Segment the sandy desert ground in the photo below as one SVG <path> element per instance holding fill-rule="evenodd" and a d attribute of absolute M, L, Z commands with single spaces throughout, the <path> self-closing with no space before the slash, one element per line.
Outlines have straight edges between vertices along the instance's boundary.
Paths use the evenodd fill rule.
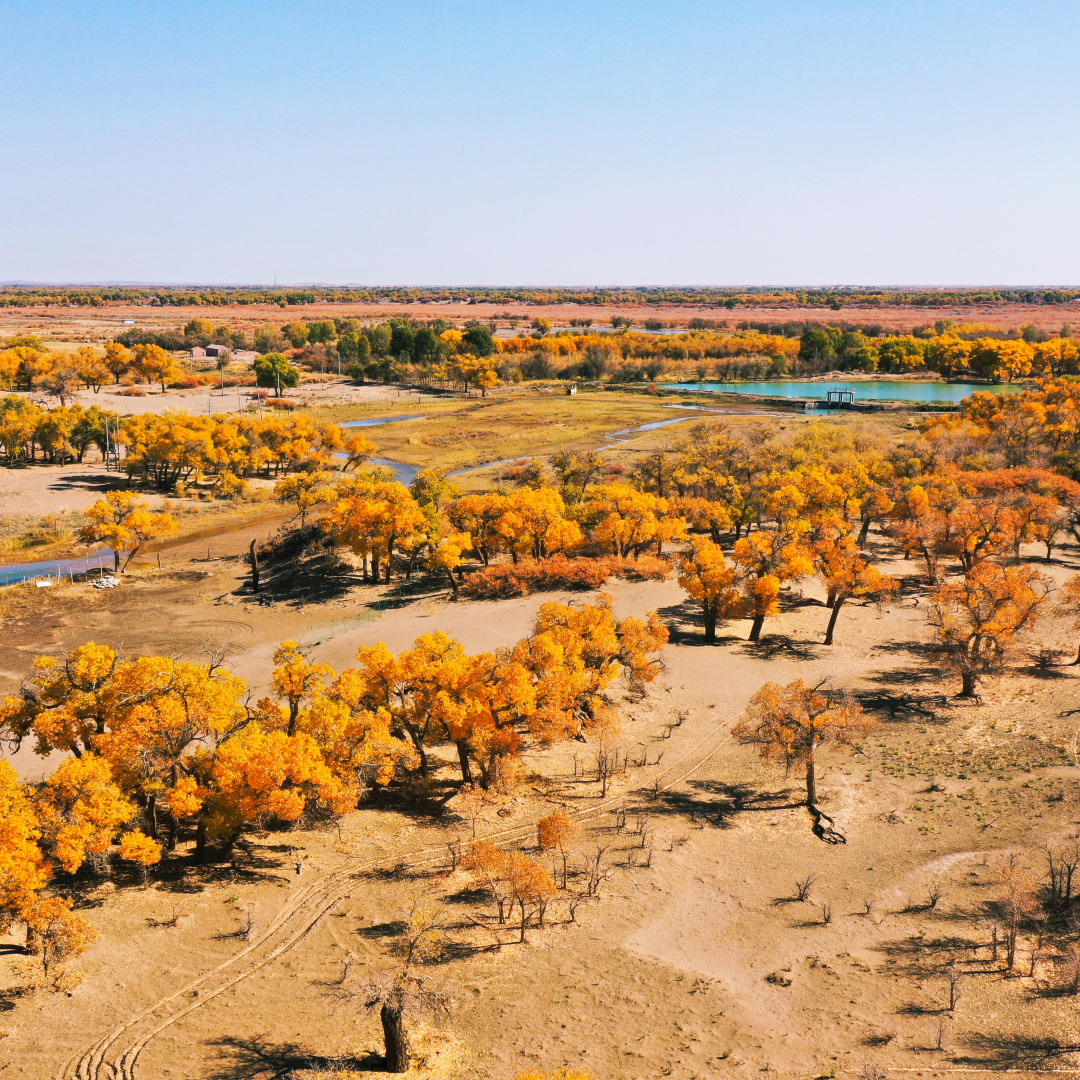
<path fill-rule="evenodd" d="M 997 862 L 1012 849 L 1038 867 L 1041 845 L 1077 829 L 1080 772 L 1066 748 L 1076 728 L 1076 669 L 1039 667 L 1026 657 L 975 706 L 948 700 L 953 687 L 923 657 L 927 634 L 914 567 L 881 552 L 887 566 L 910 579 L 892 607 L 845 607 L 834 647 L 820 646 L 826 612 L 813 586 L 790 596 L 759 647 L 744 642 L 746 624 L 731 624 L 715 646 L 705 646 L 696 614 L 675 582 L 615 586 L 617 614 L 659 610 L 674 632 L 662 675 L 644 700 L 621 700 L 621 743 L 638 762 L 602 796 L 587 772 L 592 747 L 575 745 L 529 755 L 530 784 L 483 813 L 477 831 L 535 848 L 535 820 L 555 802 L 569 805 L 584 826 L 576 860 L 605 844 L 611 873 L 600 898 L 569 916 L 555 904 L 548 927 L 519 946 L 505 930 L 496 949 L 489 906 L 464 872 L 449 870 L 446 844 L 470 830 L 461 818 L 394 802 L 353 812 L 338 830 L 255 835 L 228 864 L 176 867 L 148 888 L 121 877 L 90 890 L 86 903 L 102 937 L 80 963 L 86 981 L 69 993 L 6 998 L 0 1060 L 11 1077 L 111 1077 L 109 1062 L 127 1062 L 115 1075 L 149 1080 L 323 1075 L 335 1059 L 361 1072 L 376 1068 L 377 1020 L 346 992 L 354 980 L 384 970 L 404 912 L 420 893 L 443 907 L 448 951 L 438 976 L 453 993 L 454 1011 L 427 1039 L 428 1075 L 500 1080 L 528 1067 L 582 1066 L 599 1078 L 858 1075 L 875 1062 L 890 1075 L 946 1076 L 1003 1070 L 1076 1068 L 1080 1057 L 1060 1049 L 1080 1042 L 1065 958 L 1049 949 L 1030 976 L 1005 977 L 989 957 Z M 14 690 L 39 652 L 56 653 L 89 639 L 121 644 L 126 651 L 197 655 L 204 646 L 228 648 L 231 667 L 261 692 L 276 642 L 295 637 L 336 668 L 347 665 L 360 642 L 405 647 L 421 632 L 445 628 L 475 651 L 523 636 L 543 596 L 500 602 L 458 602 L 422 590 L 382 613 L 369 606 L 385 588 L 356 586 L 319 602 L 295 596 L 266 607 L 244 597 L 240 564 L 224 557 L 142 571 L 110 593 L 78 585 L 52 591 L 40 609 L 10 610 L 2 653 L 3 689 Z M 793 778 L 732 743 L 728 730 L 762 682 L 825 677 L 877 705 L 882 724 L 858 754 L 830 755 L 821 784 L 848 843 L 828 846 L 813 836 Z M 955 1010 L 945 1011 L 949 965 L 967 972 Z M 1069 624 L 1051 619 L 1040 640 L 1071 649 Z M 7 986 L 17 986 L 17 954 L 9 947 L 0 967 Z M 795 880 L 816 873 L 808 902 L 792 901 Z M 16 759 L 27 776 L 43 766 L 24 749 Z M 234 931 L 248 910 L 255 929 L 245 942 Z M 1052 574 L 1075 570 L 1078 552 L 1070 549 Z"/>
<path fill-rule="evenodd" d="M 536 819 L 563 803 L 582 825 L 570 866 L 574 884 L 599 846 L 607 877 L 596 900 L 552 903 L 547 925 L 519 945 L 470 875 L 453 867 L 447 845 L 469 838 L 472 824 L 450 803 L 382 796 L 329 828 L 259 833 L 244 839 L 228 862 L 194 865 L 187 843 L 146 886 L 123 870 L 77 884 L 82 907 L 101 933 L 66 992 L 25 994 L 18 937 L 0 938 L 0 1073 L 23 1080 L 285 1080 L 378 1072 L 379 1024 L 354 991 L 389 970 L 409 905 L 420 902 L 440 908 L 445 952 L 436 972 L 454 1007 L 417 1040 L 426 1056 L 415 1076 L 509 1080 L 525 1069 L 585 1068 L 595 1080 L 728 1077 L 941 1076 L 1080 1071 L 1071 928 L 1025 926 L 1019 970 L 1007 976 L 993 956 L 991 923 L 1000 915 L 1000 864 L 1014 852 L 1041 877 L 1045 847 L 1080 835 L 1076 640 L 1069 619 L 1048 617 L 1018 651 L 1009 673 L 970 704 L 953 699 L 959 687 L 932 662 L 920 567 L 873 534 L 880 564 L 905 582 L 891 606 L 846 605 L 832 647 L 820 645 L 828 615 L 815 582 L 785 594 L 783 610 L 753 647 L 739 621 L 706 646 L 699 614 L 676 582 L 611 585 L 619 616 L 657 610 L 672 632 L 662 673 L 643 699 L 618 691 L 619 748 L 633 763 L 603 791 L 595 778 L 596 746 L 574 743 L 526 755 L 527 783 L 483 810 L 476 831 L 536 855 Z M 221 519 L 192 517 L 178 540 L 147 551 L 118 589 L 96 590 L 85 584 L 8 590 L 0 650 L 0 692 L 15 692 L 38 654 L 57 655 L 91 639 L 138 653 L 199 657 L 220 648 L 257 697 L 267 689 L 275 646 L 290 638 L 339 670 L 361 645 L 382 641 L 399 651 L 425 631 L 446 630 L 476 652 L 525 636 L 546 594 L 498 602 L 452 601 L 438 585 L 364 586 L 353 574 L 273 574 L 262 603 L 248 593 L 242 555 L 251 539 L 264 540 L 289 517 L 277 504 L 251 504 Z M 729 732 L 763 683 L 826 678 L 872 710 L 880 725 L 856 752 L 827 753 L 819 784 L 847 843 L 823 844 L 799 802 L 799 777 L 763 762 Z M 303 392 L 323 419 L 420 411 L 427 419 L 370 433 L 388 455 L 422 463 L 461 449 L 444 436 L 465 424 L 460 409 L 487 409 L 497 446 L 524 430 L 533 453 L 573 443 L 577 429 L 553 407 L 542 438 L 516 418 L 512 399 L 479 403 L 407 399 L 392 388 L 324 385 Z M 0 515 L 78 512 L 116 479 L 94 465 L 0 470 Z M 573 400 L 591 424 L 580 446 L 605 446 L 628 464 L 681 429 L 643 431 L 611 447 L 610 432 L 670 415 L 659 402 L 584 393 Z M 205 391 L 113 399 L 104 392 L 83 397 L 125 411 L 205 404 Z M 25 779 L 37 779 L 54 766 L 24 745 L 12 759 Z M 1046 569 L 1058 582 L 1080 569 L 1080 549 L 1066 546 Z M 948 1009 L 948 970 L 961 973 L 959 999 Z M 794 900 L 797 880 L 816 875 L 805 901 Z M 875 421 L 894 430 L 910 421 L 892 415 Z M 172 326 L 179 313 L 154 311 Z"/>

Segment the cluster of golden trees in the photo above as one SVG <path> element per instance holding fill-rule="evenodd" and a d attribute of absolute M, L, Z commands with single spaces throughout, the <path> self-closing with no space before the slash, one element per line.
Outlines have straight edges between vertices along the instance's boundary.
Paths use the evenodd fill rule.
<path fill-rule="evenodd" d="M 923 559 L 936 598 L 950 608 L 962 601 L 939 579 L 942 560 L 955 558 L 974 581 L 994 576 L 996 589 L 1014 590 L 1024 582 L 1039 593 L 1039 574 L 1015 565 L 1022 543 L 1040 541 L 1050 553 L 1061 531 L 1070 526 L 1080 485 L 1055 470 L 1014 466 L 993 468 L 998 452 L 988 450 L 994 440 L 1013 441 L 1013 426 L 988 419 L 981 434 L 976 421 L 981 408 L 1027 409 L 983 394 L 972 401 L 966 416 L 927 421 L 915 442 L 898 447 L 862 445 L 849 430 L 818 424 L 786 437 L 768 428 L 736 432 L 714 424 L 699 425 L 678 451 L 650 454 L 629 477 L 612 477 L 598 455 L 559 454 L 552 462 L 554 475 L 538 465 L 527 471 L 525 486 L 510 491 L 463 495 L 438 471 L 423 473 L 410 490 L 377 472 L 341 477 L 320 468 L 290 476 L 278 486 L 279 497 L 293 500 L 302 514 L 319 501 L 332 504 L 319 526 L 362 558 L 365 579 L 389 581 L 395 561 L 409 572 L 422 567 L 444 573 L 455 591 L 468 558 L 487 566 L 498 557 L 542 561 L 553 555 L 637 557 L 675 541 L 690 541 L 678 559 L 679 581 L 701 605 L 709 641 L 723 620 L 750 618 L 750 640 L 759 640 L 766 620 L 778 613 L 783 589 L 814 575 L 825 585 L 830 612 L 824 643 L 832 645 L 838 614 L 848 600 L 887 600 L 898 583 L 875 567 L 864 545 L 874 524 L 898 541 L 908 556 Z M 983 445 L 984 457 L 976 460 L 967 450 Z M 973 693 L 974 675 L 964 680 L 964 691 Z"/>
<path fill-rule="evenodd" d="M 755 637 L 764 619 L 775 612 L 781 588 L 815 572 L 826 586 L 831 614 L 825 642 L 830 643 L 839 607 L 852 597 L 885 598 L 897 587 L 894 581 L 876 569 L 862 547 L 873 524 L 899 543 L 906 557 L 921 559 L 931 590 L 929 613 L 945 658 L 962 678 L 962 693 L 971 695 L 981 677 L 999 670 L 1011 640 L 1048 609 L 1052 584 L 1036 570 L 1020 562 L 1021 545 L 1039 542 L 1049 560 L 1060 535 L 1079 528 L 1080 484 L 1060 470 L 1074 472 L 1080 428 L 1080 394 L 1072 385 L 1050 384 L 1041 391 L 1005 397 L 977 393 L 958 416 L 928 419 L 915 438 L 898 446 L 883 445 L 868 433 L 814 425 L 788 437 L 764 428 L 737 434 L 716 426 L 700 426 L 666 464 L 658 458 L 653 484 L 665 484 L 681 493 L 670 500 L 691 525 L 711 535 L 695 537 L 681 561 L 681 582 L 702 605 L 710 635 L 718 620 L 750 615 Z M 730 561 L 718 544 L 726 530 L 734 535 Z M 962 581 L 943 572 L 953 565 L 962 571 Z M 1065 589 L 1065 608 L 1072 611 L 1071 586 Z"/>
<path fill-rule="evenodd" d="M 830 369 L 901 373 L 925 370 L 938 372 L 948 377 L 967 377 L 996 382 L 1009 382 L 1028 377 L 1054 377 L 1080 373 L 1080 349 L 1064 328 L 1063 336 L 1040 340 L 1045 336 L 1029 328 L 1031 340 L 985 326 L 973 324 L 953 328 L 950 323 L 940 322 L 936 334 L 929 336 L 878 333 L 871 337 L 861 329 L 841 326 L 811 327 L 804 330 L 799 340 L 798 368 L 808 372 Z"/>
<path fill-rule="evenodd" d="M 0 447 L 8 463 L 41 460 L 57 464 L 82 461 L 88 449 L 95 446 L 104 458 L 111 438 L 107 431 L 115 434 L 119 421 L 118 414 L 95 405 L 88 408 L 77 404 L 44 409 L 26 397 L 11 394 L 0 398 Z"/>
<path fill-rule="evenodd" d="M 126 379 L 160 384 L 161 390 L 184 374 L 172 353 L 154 344 L 135 345 L 131 350 L 117 342 L 109 342 L 102 351 L 85 345 L 72 352 L 58 352 L 44 349 L 36 338 L 14 339 L 15 343 L 0 351 L 0 387 L 37 390 L 60 399 L 61 404 L 81 386 L 99 392 L 102 386 Z"/>
<path fill-rule="evenodd" d="M 685 522 L 670 512 L 668 501 L 626 483 L 588 485 L 569 506 L 573 492 L 551 486 L 541 479 L 535 487 L 465 496 L 440 470 L 422 471 L 410 489 L 388 478 L 383 471 L 340 475 L 317 469 L 286 478 L 276 488 L 279 498 L 295 503 L 302 515 L 317 503 L 331 502 L 330 510 L 320 521 L 320 527 L 362 559 L 365 580 L 390 581 L 395 561 L 409 573 L 422 566 L 444 573 L 455 592 L 469 554 L 487 567 L 496 556 L 506 554 L 516 563 L 521 559 L 542 560 L 558 553 L 600 551 L 618 556 L 638 555 L 684 535 Z"/>
<path fill-rule="evenodd" d="M 320 424 L 307 415 L 254 417 L 250 416 L 205 417 L 170 411 L 161 415 L 145 414 L 128 418 L 120 424 L 117 439 L 126 452 L 120 463 L 131 478 L 137 476 L 163 490 L 174 487 L 179 482 L 202 478 L 206 473 L 237 478 L 281 475 L 297 469 L 323 469 L 333 464 L 352 465 L 365 461 L 374 448 L 362 435 L 347 439 L 335 424 Z"/>
<path fill-rule="evenodd" d="M 294 470 L 358 465 L 375 449 L 362 435 L 348 436 L 335 424 L 320 424 L 308 416 L 196 416 L 179 410 L 121 418 L 114 412 L 76 404 L 45 410 L 23 397 L 10 395 L 0 398 L 0 445 L 9 464 L 41 458 L 56 463 L 81 462 L 90 446 L 115 455 L 123 447 L 120 465 L 129 474 L 166 491 L 180 482 L 199 481 L 208 475 L 222 477 L 280 476 Z"/>
<path fill-rule="evenodd" d="M 520 749 L 529 742 L 544 744 L 611 728 L 615 721 L 601 694 L 620 675 L 636 685 L 654 679 L 667 634 L 656 618 L 615 620 L 608 597 L 600 596 L 594 605 L 544 604 L 529 637 L 510 647 L 472 656 L 445 633 L 423 635 L 397 656 L 382 644 L 359 649 L 356 666 L 339 672 L 308 659 L 293 642 L 283 643 L 274 656 L 273 693 L 252 705 L 245 684 L 215 661 L 194 663 L 154 655 L 125 659 L 110 647 L 89 642 L 63 658 L 39 657 L 33 679 L 0 706 L 0 736 L 14 745 L 31 738 L 38 753 L 69 755 L 43 784 L 20 786 L 9 763 L 0 763 L 0 919 L 38 920 L 40 892 L 56 868 L 74 875 L 87 861 L 102 863 L 114 854 L 147 870 L 187 832 L 194 833 L 198 858 L 210 842 L 231 846 L 245 827 L 346 813 L 375 787 L 432 774 L 431 749 L 443 745 L 455 752 L 463 784 L 512 786 Z"/>

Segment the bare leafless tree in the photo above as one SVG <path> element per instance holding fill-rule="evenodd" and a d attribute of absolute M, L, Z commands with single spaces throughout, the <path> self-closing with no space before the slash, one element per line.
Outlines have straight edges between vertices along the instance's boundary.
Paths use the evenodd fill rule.
<path fill-rule="evenodd" d="M 413 898 L 406 922 L 406 930 L 398 946 L 402 964 L 396 973 L 383 980 L 369 982 L 354 992 L 368 1008 L 378 1007 L 383 1031 L 386 1072 L 406 1073 L 410 1066 L 412 1051 L 408 1030 L 409 1017 L 424 1013 L 435 1015 L 450 1013 L 450 999 L 446 990 L 415 970 L 438 958 L 443 944 L 442 912 L 422 893 Z"/>
<path fill-rule="evenodd" d="M 948 989 L 948 1003 L 947 1010 L 952 1013 L 955 1009 L 960 997 L 960 987 L 961 981 L 966 973 L 951 964 L 946 970 L 944 974 L 947 981 Z"/>
<path fill-rule="evenodd" d="M 1045 847 L 1044 851 L 1048 866 L 1048 899 L 1049 905 L 1067 909 L 1071 902 L 1075 875 L 1080 862 L 1080 843 L 1073 841 L 1056 848 L 1048 843 Z"/>
<path fill-rule="evenodd" d="M 607 850 L 607 846 L 598 845 L 593 856 L 586 856 L 586 888 L 587 896 L 592 897 L 598 895 L 600 887 L 610 874 L 610 868 L 603 867 L 603 859 Z"/>

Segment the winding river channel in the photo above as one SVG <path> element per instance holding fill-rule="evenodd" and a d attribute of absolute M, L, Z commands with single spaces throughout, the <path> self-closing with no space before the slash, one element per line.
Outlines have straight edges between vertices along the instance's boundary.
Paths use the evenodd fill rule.
<path fill-rule="evenodd" d="M 798 381 L 720 383 L 689 383 L 669 385 L 670 389 L 789 398 L 823 399 L 828 389 L 853 390 L 857 400 L 891 400 L 927 403 L 956 403 L 978 390 L 994 392 L 1018 392 L 1023 388 L 1015 385 L 984 385 L 961 383 L 853 380 L 836 382 Z M 103 575 L 114 559 L 112 549 L 102 548 L 81 558 L 0 565 L 0 587 L 34 579 L 56 579 L 89 573 L 96 570 Z M 706 417 L 733 414 L 735 410 L 692 404 L 664 404 L 665 408 L 683 410 L 686 414 L 612 432 L 604 438 L 616 444 L 636 434 Z M 398 481 L 407 486 L 415 480 L 420 467 L 386 458 L 370 458 L 371 463 L 391 469 Z M 346 428 L 365 428 L 425 418 L 423 413 L 346 421 L 339 426 Z M 222 535 L 252 527 L 252 519 L 181 538 L 175 543 L 186 543 L 201 536 Z M 517 457 L 490 461 L 452 471 L 447 475 L 458 476 L 516 461 Z M 766 416 L 787 414 L 763 411 L 754 415 Z M 266 517 L 286 519 L 289 514 L 282 513 Z M 740 409 L 738 415 L 748 415 Z"/>

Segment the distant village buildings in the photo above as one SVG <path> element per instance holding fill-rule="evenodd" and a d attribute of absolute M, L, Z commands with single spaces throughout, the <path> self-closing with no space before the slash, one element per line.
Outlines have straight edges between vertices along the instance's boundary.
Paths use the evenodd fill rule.
<path fill-rule="evenodd" d="M 193 359 L 214 358 L 231 355 L 231 351 L 228 346 L 217 344 L 211 344 L 204 347 L 197 346 L 192 348 L 191 353 Z"/>

